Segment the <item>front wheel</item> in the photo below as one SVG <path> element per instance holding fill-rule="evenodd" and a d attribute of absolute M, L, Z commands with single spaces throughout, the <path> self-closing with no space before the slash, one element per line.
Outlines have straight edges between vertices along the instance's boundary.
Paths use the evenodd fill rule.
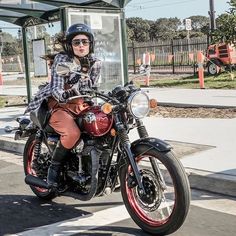
<path fill-rule="evenodd" d="M 124 203 L 131 217 L 138 226 L 143 230 L 154 235 L 165 235 L 173 233 L 183 224 L 188 212 L 190 204 L 190 188 L 187 176 L 183 167 L 179 160 L 174 155 L 171 151 L 167 152 L 160 152 L 155 149 L 150 149 L 145 154 L 137 155 L 135 159 L 141 175 L 143 185 L 146 193 L 143 195 L 137 185 L 132 185 L 134 182 L 133 172 L 131 166 L 127 164 L 121 167 L 120 171 L 121 191 Z M 132 153 L 136 153 L 134 149 Z"/>

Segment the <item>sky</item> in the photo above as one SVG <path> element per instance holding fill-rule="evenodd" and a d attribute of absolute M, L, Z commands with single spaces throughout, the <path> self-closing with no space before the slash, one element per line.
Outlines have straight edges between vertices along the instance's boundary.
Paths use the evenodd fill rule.
<path fill-rule="evenodd" d="M 176 17 L 180 19 L 184 19 L 190 16 L 197 15 L 208 16 L 209 6 L 209 0 L 132 0 L 126 7 L 125 11 L 126 17 L 140 17 L 144 19 L 153 20 L 160 18 L 165 18 Z M 214 0 L 215 9 L 215 13 L 216 17 L 224 12 L 229 9 L 229 5 L 227 2 L 230 0 Z"/>
<path fill-rule="evenodd" d="M 208 16 L 209 6 L 209 0 L 132 0 L 125 8 L 125 13 L 126 17 L 140 17 L 144 19 L 153 20 L 164 17 L 168 18 L 172 17 L 176 17 L 180 19 L 184 19 L 194 15 L 199 15 Z M 230 5 L 226 2 L 230 0 L 214 0 L 215 9 L 216 13 L 215 12 L 216 17 L 221 14 L 228 10 Z M 0 28 L 5 32 L 11 33 L 12 35 L 16 36 L 19 28 L 17 25 L 12 24 L 0 21 Z M 53 28 L 48 28 L 49 33 L 55 34 L 55 27 Z"/>

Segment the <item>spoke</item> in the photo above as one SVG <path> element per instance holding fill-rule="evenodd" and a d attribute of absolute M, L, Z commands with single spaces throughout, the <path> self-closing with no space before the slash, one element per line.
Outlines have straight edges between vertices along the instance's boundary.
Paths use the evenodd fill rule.
<path fill-rule="evenodd" d="M 171 206 L 173 206 L 174 205 L 174 201 L 168 200 L 166 198 L 164 194 L 163 193 L 163 198 L 162 202 L 160 206 L 164 208 L 166 208 L 166 209 L 168 213 L 169 216 L 171 213 Z M 173 204 L 171 204 L 172 202 Z"/>

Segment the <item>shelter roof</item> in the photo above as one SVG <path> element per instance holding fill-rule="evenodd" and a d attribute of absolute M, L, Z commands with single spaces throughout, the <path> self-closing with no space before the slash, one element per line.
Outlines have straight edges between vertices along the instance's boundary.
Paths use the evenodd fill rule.
<path fill-rule="evenodd" d="M 33 0 L 35 1 L 27 0 L 0 0 L 0 20 L 14 24 L 24 27 L 29 26 L 56 21 L 60 20 L 60 9 L 67 7 L 97 8 L 110 9 L 121 9 L 125 7 L 131 0 L 66 0 Z"/>

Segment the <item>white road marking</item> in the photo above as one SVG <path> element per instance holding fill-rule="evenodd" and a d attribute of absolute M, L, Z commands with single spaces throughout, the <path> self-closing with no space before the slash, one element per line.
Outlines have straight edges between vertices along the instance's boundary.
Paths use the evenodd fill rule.
<path fill-rule="evenodd" d="M 82 216 L 68 220 L 59 222 L 53 224 L 40 227 L 12 235 L 13 236 L 30 236 L 34 235 L 41 236 L 47 236 L 51 235 L 55 236 L 66 235 L 71 235 L 84 232 L 92 229 L 111 224 L 128 219 L 130 217 L 124 205 L 120 206 L 119 206 L 112 208 L 107 209 L 100 211 L 87 215 Z"/>
<path fill-rule="evenodd" d="M 197 200 L 193 200 L 191 201 L 191 205 L 192 205 L 206 209 L 220 212 L 228 214 L 235 215 L 236 217 L 236 199 L 231 198 L 231 200 L 229 197 L 225 198 L 226 197 L 212 194 L 205 194 L 198 197 Z"/>

